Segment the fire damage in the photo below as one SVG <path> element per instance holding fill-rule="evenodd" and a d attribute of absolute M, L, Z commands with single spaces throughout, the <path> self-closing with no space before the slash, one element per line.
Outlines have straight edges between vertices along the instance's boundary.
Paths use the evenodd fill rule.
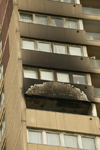
<path fill-rule="evenodd" d="M 80 114 L 87 115 L 89 110 L 91 106 L 91 104 L 88 99 L 85 93 L 78 88 L 77 88 L 70 84 L 66 84 L 57 82 L 45 82 L 47 83 L 40 84 L 36 84 L 33 86 L 32 86 L 26 91 L 25 96 L 26 104 L 27 108 L 33 109 L 44 110 L 52 111 L 63 112 L 69 113 Z"/>

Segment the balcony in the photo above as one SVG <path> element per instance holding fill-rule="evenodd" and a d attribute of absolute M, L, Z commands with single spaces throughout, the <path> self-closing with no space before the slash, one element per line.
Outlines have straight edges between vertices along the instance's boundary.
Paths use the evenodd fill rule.
<path fill-rule="evenodd" d="M 91 59 L 90 57 L 90 67 L 96 68 L 100 69 L 100 60 L 95 59 Z"/>
<path fill-rule="evenodd" d="M 100 9 L 96 8 L 83 7 L 82 6 L 82 10 L 83 14 L 92 15 L 100 16 Z"/>
<path fill-rule="evenodd" d="M 100 41 L 100 33 L 96 33 L 86 32 L 86 39 L 90 41 Z"/>
<path fill-rule="evenodd" d="M 66 131 L 78 133 L 90 134 L 95 135 L 100 135 L 99 126 L 100 126 L 99 123 L 99 118 L 97 117 L 92 117 L 83 115 L 79 115 L 63 113 L 54 112 L 44 111 L 38 110 L 26 109 L 26 124 L 28 128 L 37 128 L 42 129 L 40 128 L 44 129 L 42 128 L 53 130 Z M 84 129 L 83 127 L 84 125 Z"/>
<path fill-rule="evenodd" d="M 96 88 L 95 86 L 94 91 L 96 97 L 100 97 L 100 88 Z"/>

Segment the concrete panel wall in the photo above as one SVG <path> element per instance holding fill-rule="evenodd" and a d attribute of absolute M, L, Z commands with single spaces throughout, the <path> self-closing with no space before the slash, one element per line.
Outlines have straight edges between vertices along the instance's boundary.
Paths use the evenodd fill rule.
<path fill-rule="evenodd" d="M 76 115 L 64 113 L 51 112 L 43 111 L 36 110 L 26 109 L 26 117 L 27 127 L 34 128 L 40 128 L 56 130 L 72 132 L 81 133 L 96 135 L 100 135 L 100 132 L 99 127 L 100 129 L 99 118 L 97 117 L 93 117 L 80 115 Z"/>

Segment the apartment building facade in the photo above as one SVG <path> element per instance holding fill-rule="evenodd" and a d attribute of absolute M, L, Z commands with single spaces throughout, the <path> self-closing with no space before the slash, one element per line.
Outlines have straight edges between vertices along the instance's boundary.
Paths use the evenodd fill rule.
<path fill-rule="evenodd" d="M 45 149 L 48 150 L 52 149 L 57 150 L 76 150 L 81 149 L 96 150 L 100 150 L 100 1 L 98 0 L 0 0 L 0 150 L 41 150 Z"/>

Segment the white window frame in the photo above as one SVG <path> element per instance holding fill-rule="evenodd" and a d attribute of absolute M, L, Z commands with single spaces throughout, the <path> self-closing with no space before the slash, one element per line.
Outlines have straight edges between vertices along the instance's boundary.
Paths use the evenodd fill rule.
<path fill-rule="evenodd" d="M 19 20 L 20 22 L 29 23 L 34 23 L 33 13 L 31 13 L 19 11 Z M 27 22 L 21 21 L 20 16 L 20 14 L 28 15 L 32 15 L 32 22 Z"/>
<path fill-rule="evenodd" d="M 34 15 L 33 13 L 34 22 L 35 24 L 47 26 L 49 25 L 49 16 L 41 14 L 35 13 Z M 43 17 L 47 17 L 47 25 L 43 24 L 38 24 L 36 21 L 36 16 Z"/>
<path fill-rule="evenodd" d="M 50 16 L 50 26 L 55 27 L 61 28 L 65 28 L 65 22 L 64 18 L 55 16 Z M 61 19 L 62 21 L 63 26 L 62 27 L 54 26 L 52 24 L 52 20 L 51 22 L 52 18 L 57 19 Z"/>
<path fill-rule="evenodd" d="M 24 77 L 24 70 L 35 70 L 36 72 L 37 78 L 29 78 L 32 79 L 39 79 L 38 73 L 38 69 L 36 68 L 23 66 L 23 77 L 25 78 L 27 77 Z"/>
<path fill-rule="evenodd" d="M 40 79 L 43 80 L 45 79 L 41 79 L 41 71 L 43 71 L 52 72 L 53 74 L 53 80 L 51 81 L 55 81 L 54 74 L 54 70 L 43 69 L 39 69 Z M 52 80 L 48 80 L 46 81 L 50 81 Z"/>
<path fill-rule="evenodd" d="M 33 51 L 37 50 L 36 47 L 36 40 L 32 39 L 25 38 L 21 38 L 21 48 L 24 50 L 28 50 L 28 49 L 24 49 L 23 46 L 23 40 L 26 41 L 34 42 L 34 50 Z M 31 49 L 29 49 L 29 50 L 30 50 Z"/>
<path fill-rule="evenodd" d="M 82 56 L 80 56 L 78 57 L 83 57 L 84 55 L 83 51 L 83 47 L 79 45 L 73 45 L 69 44 L 68 47 L 68 52 L 70 56 L 77 56 L 79 55 L 71 55 L 70 52 L 70 47 L 77 47 L 81 48 L 81 50 Z"/>
<path fill-rule="evenodd" d="M 52 53 L 53 52 L 52 49 L 51 42 L 43 41 L 39 41 L 41 40 L 37 41 L 37 50 L 39 51 L 39 48 L 38 43 L 45 43 L 50 44 L 50 52 L 42 51 L 39 52 L 41 52 Z"/>
<path fill-rule="evenodd" d="M 66 20 L 72 21 L 76 21 L 77 23 L 77 25 L 78 29 L 70 28 L 67 27 L 67 22 L 66 21 L 65 27 L 65 28 L 69 29 L 80 30 L 79 24 L 79 20 L 77 19 L 65 18 L 65 22 Z"/>
<path fill-rule="evenodd" d="M 78 149 L 83 149 L 82 137 L 91 138 L 93 138 L 95 142 L 95 144 L 96 150 L 100 150 L 99 147 L 100 143 L 99 145 L 100 137 L 99 138 L 94 136 L 90 136 L 82 134 L 80 135 L 81 134 L 72 133 L 60 132 L 56 131 L 58 132 L 54 131 L 56 132 L 47 130 L 42 130 L 38 129 L 40 130 L 32 129 L 27 129 L 27 141 L 29 144 L 29 138 L 28 134 L 29 136 L 28 131 L 39 132 L 43 133 L 42 134 L 42 144 L 45 145 L 43 144 L 48 145 L 47 142 L 47 138 L 46 133 L 59 134 L 60 140 L 60 146 L 58 147 L 65 147 L 65 143 L 64 136 L 65 135 L 74 136 L 78 137 L 77 138 Z M 72 148 L 70 147 L 66 147 L 67 148 Z M 32 144 L 34 144 L 33 142 Z"/>
<path fill-rule="evenodd" d="M 53 43 L 53 53 L 55 53 L 55 54 L 60 54 L 60 53 L 57 53 L 55 51 L 54 45 L 61 45 L 61 46 L 65 46 L 65 51 L 66 51 L 66 54 L 63 54 L 63 55 L 68 55 L 68 48 L 67 48 L 67 45 L 62 43 L 56 43 L 55 42 Z M 61 54 L 62 54 L 62 53 Z"/>

